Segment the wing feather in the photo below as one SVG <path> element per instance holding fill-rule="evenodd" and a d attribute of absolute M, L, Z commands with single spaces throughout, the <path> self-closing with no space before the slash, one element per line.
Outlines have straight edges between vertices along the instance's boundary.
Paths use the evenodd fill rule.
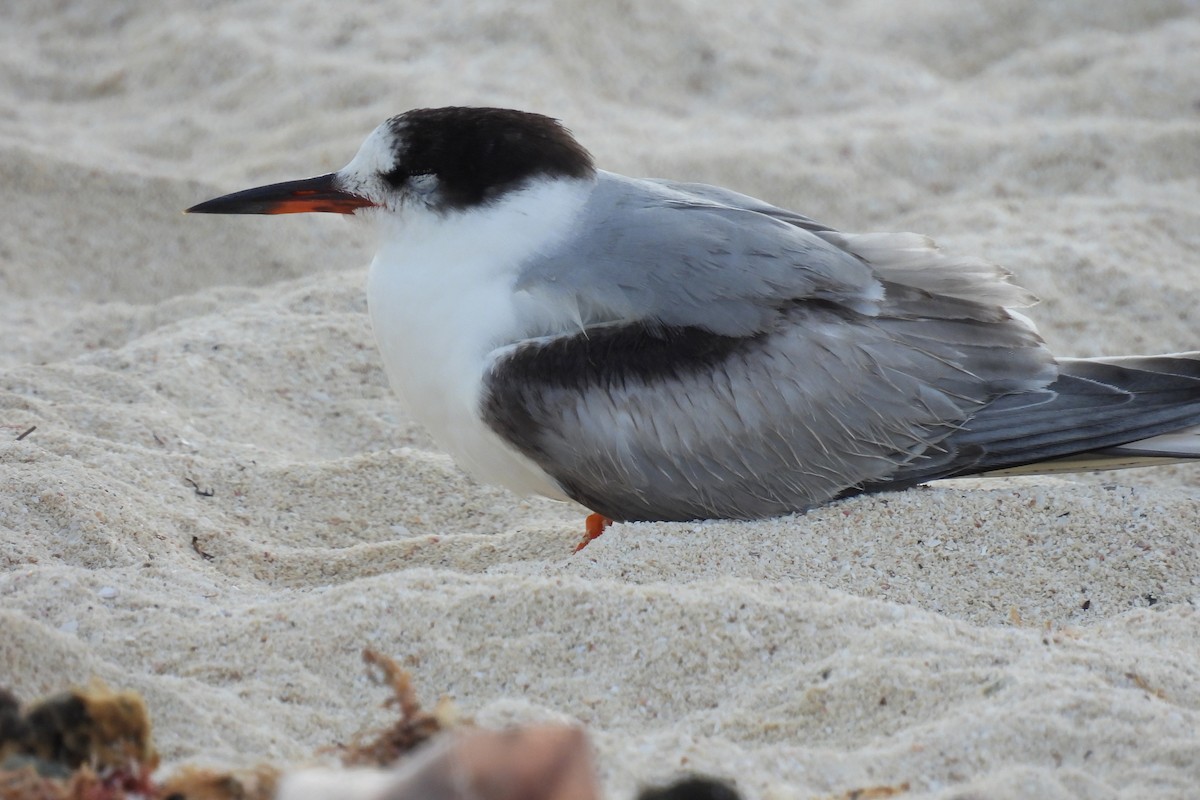
<path fill-rule="evenodd" d="M 533 338 L 495 351 L 483 398 L 484 419 L 503 437 L 554 477 L 569 496 L 615 519 L 757 518 L 802 510 L 868 486 L 883 486 L 900 474 L 932 475 L 977 463 L 985 448 L 969 441 L 942 448 L 978 411 L 1002 396 L 1040 391 L 1057 379 L 1057 366 L 1030 322 L 1005 307 L 1030 304 L 1035 298 L 1010 282 L 1008 272 L 980 260 L 948 257 L 918 234 L 843 234 L 783 209 L 717 187 L 629 179 L 603 172 L 580 220 L 581 235 L 527 263 L 516 288 L 579 309 L 583 330 Z"/>

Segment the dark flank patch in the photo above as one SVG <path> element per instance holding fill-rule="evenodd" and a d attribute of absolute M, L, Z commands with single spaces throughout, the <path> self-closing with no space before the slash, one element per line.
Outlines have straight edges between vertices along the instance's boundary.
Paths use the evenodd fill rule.
<path fill-rule="evenodd" d="M 543 453 L 538 443 L 541 428 L 561 422 L 561 414 L 547 408 L 547 391 L 564 390 L 578 394 L 632 385 L 651 386 L 662 382 L 677 381 L 689 374 L 710 372 L 740 349 L 745 349 L 764 336 L 736 337 L 718 335 L 695 327 L 654 327 L 638 323 L 595 328 L 587 332 L 519 346 L 508 358 L 496 365 L 483 404 L 484 420 L 498 433 L 536 461 Z"/>
<path fill-rule="evenodd" d="M 557 120 L 542 115 L 514 110 L 490 108 L 449 107 L 411 110 L 389 121 L 404 149 L 397 154 L 397 167 L 382 177 L 395 187 L 400 187 L 413 176 L 432 175 L 438 179 L 441 203 L 447 208 L 460 209 L 488 203 L 503 193 L 536 176 L 586 178 L 594 173 L 592 157 Z"/>

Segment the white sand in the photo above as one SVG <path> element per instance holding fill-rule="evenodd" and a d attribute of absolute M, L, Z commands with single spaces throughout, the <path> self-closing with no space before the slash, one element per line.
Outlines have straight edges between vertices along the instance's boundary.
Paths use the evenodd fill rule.
<path fill-rule="evenodd" d="M 592 730 L 607 795 L 627 799 L 637 785 L 691 769 L 731 777 L 751 797 L 810 797 L 907 782 L 915 798 L 1194 797 L 1200 774 L 1200 470 L 1186 467 L 1065 479 L 969 482 L 841 503 L 806 516 L 751 524 L 621 525 L 572 558 L 584 511 L 471 484 L 399 410 L 385 385 L 364 313 L 363 282 L 370 242 L 336 218 L 184 218 L 178 210 L 219 193 L 340 167 L 378 121 L 413 106 L 465 103 L 515 106 L 561 116 L 608 169 L 722 183 L 852 230 L 916 230 L 1010 266 L 1045 302 L 1032 312 L 1056 351 L 1077 355 L 1200 349 L 1200 2 L 714 2 L 416 3 L 116 3 L 81 0 L 50 13 L 42 3 L 8 3 L 0 30 L 0 679 L 27 699 L 94 676 L 145 693 L 166 759 L 224 764 L 297 759 L 387 718 L 358 658 L 368 644 L 408 663 L 428 703 L 443 691 L 487 725 L 542 718 L 580 719 Z"/>

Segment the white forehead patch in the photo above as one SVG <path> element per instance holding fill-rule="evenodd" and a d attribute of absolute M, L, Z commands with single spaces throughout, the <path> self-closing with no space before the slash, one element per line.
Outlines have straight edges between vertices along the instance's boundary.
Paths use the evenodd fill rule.
<path fill-rule="evenodd" d="M 397 134 L 391 120 L 378 126 L 365 140 L 352 160 L 338 172 L 346 189 L 357 192 L 369 197 L 378 197 L 384 189 L 379 176 L 391 171 L 396 167 L 397 155 L 396 150 Z"/>

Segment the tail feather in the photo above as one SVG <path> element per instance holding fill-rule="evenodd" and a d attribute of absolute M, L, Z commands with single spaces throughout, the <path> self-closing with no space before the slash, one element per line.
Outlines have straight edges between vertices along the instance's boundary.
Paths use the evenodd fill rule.
<path fill-rule="evenodd" d="M 1134 457 L 1187 459 L 1200 458 L 1200 425 L 1171 433 L 1135 441 L 1111 450 L 1114 455 L 1126 455 Z"/>
<path fill-rule="evenodd" d="M 1152 465 L 1200 459 L 1200 352 L 1165 356 L 1060 360 L 1058 380 L 1042 390 L 1005 395 L 996 399 L 930 451 L 884 482 L 861 487 L 865 490 L 897 488 L 936 479 L 974 474 L 1025 474 L 1082 471 Z"/>
<path fill-rule="evenodd" d="M 1178 464 L 1200 459 L 1200 428 L 1191 428 L 1186 432 L 1153 437 L 1118 447 L 1092 451 L 1018 466 L 987 471 L 980 474 L 989 477 L 1000 477 L 1022 475 L 1040 475 L 1137 468 Z"/>

